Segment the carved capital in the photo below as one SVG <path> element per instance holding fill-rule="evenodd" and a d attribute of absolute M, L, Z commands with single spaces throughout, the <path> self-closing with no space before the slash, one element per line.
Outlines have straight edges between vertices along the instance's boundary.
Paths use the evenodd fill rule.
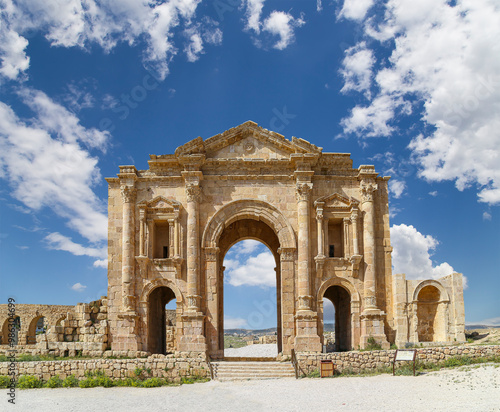
<path fill-rule="evenodd" d="M 186 189 L 187 201 L 190 202 L 200 202 L 201 198 L 201 190 L 199 186 L 195 184 L 188 183 L 187 185 L 186 183 Z"/>
<path fill-rule="evenodd" d="M 136 197 L 137 191 L 135 187 L 129 186 L 123 186 L 121 187 L 121 191 L 122 199 L 123 203 L 130 203 L 135 201 Z"/>
<path fill-rule="evenodd" d="M 280 248 L 279 247 L 278 252 L 280 255 L 280 261 L 293 261 L 295 260 L 296 250 L 295 248 Z"/>
<path fill-rule="evenodd" d="M 196 310 L 200 307 L 199 304 L 201 300 L 201 296 L 195 295 L 188 295 L 186 298 L 188 305 L 188 310 Z"/>
<path fill-rule="evenodd" d="M 355 224 L 356 224 L 358 218 L 358 214 L 359 212 L 357 208 L 352 210 L 350 218 L 352 223 Z"/>
<path fill-rule="evenodd" d="M 206 248 L 204 249 L 205 255 L 205 260 L 208 262 L 216 262 L 217 260 L 218 255 L 219 251 L 219 248 L 215 247 L 213 248 Z"/>
<path fill-rule="evenodd" d="M 362 202 L 372 202 L 373 200 L 374 192 L 378 189 L 378 185 L 376 183 L 363 181 L 360 186 L 361 188 L 361 194 Z"/>
<path fill-rule="evenodd" d="M 297 201 L 309 201 L 311 192 L 312 190 L 312 184 L 310 183 L 298 183 L 296 186 L 296 191 Z"/>
<path fill-rule="evenodd" d="M 298 310 L 310 310 L 311 308 L 312 298 L 313 300 L 312 296 L 307 295 L 303 295 L 298 297 Z"/>
<path fill-rule="evenodd" d="M 365 296 L 364 300 L 365 304 L 365 308 L 375 308 L 376 306 L 376 297 L 374 296 Z"/>

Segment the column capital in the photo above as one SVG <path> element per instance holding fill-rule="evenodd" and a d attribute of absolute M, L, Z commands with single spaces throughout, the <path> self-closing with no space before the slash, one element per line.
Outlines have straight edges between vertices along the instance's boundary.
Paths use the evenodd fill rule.
<path fill-rule="evenodd" d="M 122 199 L 123 203 L 130 203 L 135 201 L 137 192 L 136 188 L 132 186 L 126 185 L 125 185 L 121 187 L 121 191 Z"/>
<path fill-rule="evenodd" d="M 220 251 L 221 250 L 217 247 L 206 247 L 205 249 L 204 247 L 205 259 L 208 262 L 216 262 L 217 260 L 218 255 Z"/>
<path fill-rule="evenodd" d="M 378 185 L 374 182 L 370 181 L 362 181 L 360 185 L 362 202 L 372 202 L 373 200 L 374 192 L 378 189 Z"/>
<path fill-rule="evenodd" d="M 295 259 L 296 252 L 296 248 L 278 248 L 277 252 L 280 254 L 280 261 L 294 261 Z"/>
<path fill-rule="evenodd" d="M 309 201 L 311 192 L 312 190 L 312 183 L 305 183 L 301 182 L 296 184 L 296 191 L 297 201 Z"/>
<path fill-rule="evenodd" d="M 201 190 L 198 184 L 188 183 L 187 183 L 185 188 L 186 192 L 187 200 L 189 202 L 194 202 L 199 203 L 201 199 Z"/>

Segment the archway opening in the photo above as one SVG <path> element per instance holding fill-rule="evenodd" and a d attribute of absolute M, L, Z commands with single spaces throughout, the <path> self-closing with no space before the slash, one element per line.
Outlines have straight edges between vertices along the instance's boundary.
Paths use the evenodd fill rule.
<path fill-rule="evenodd" d="M 38 316 L 34 318 L 33 318 L 29 326 L 27 336 L 27 344 L 36 344 L 36 335 L 47 332 L 46 331 L 45 317 L 43 316 Z"/>
<path fill-rule="evenodd" d="M 13 328 L 11 325 L 11 318 L 7 318 L 4 323 L 2 327 L 1 342 L 2 345 L 6 345 L 10 344 L 9 339 L 9 333 L 12 332 L 14 333 L 13 342 L 14 346 L 19 344 L 19 337 L 21 326 L 21 320 L 19 316 L 16 316 L 13 321 Z"/>
<path fill-rule="evenodd" d="M 154 354 L 167 354 L 167 316 L 166 307 L 171 301 L 176 299 L 175 293 L 169 288 L 165 286 L 156 287 L 149 295 L 148 300 L 148 351 Z"/>
<path fill-rule="evenodd" d="M 323 345 L 325 346 L 326 352 L 331 352 L 335 351 L 335 307 L 330 299 L 324 297 L 323 300 Z"/>
<path fill-rule="evenodd" d="M 173 299 L 165 305 L 166 331 L 166 353 L 174 353 L 177 349 L 177 303 L 175 299 Z"/>
<path fill-rule="evenodd" d="M 346 351 L 351 350 L 352 345 L 351 310 L 350 295 L 348 291 L 341 286 L 335 285 L 329 287 L 324 294 L 324 298 L 328 299 L 333 304 L 334 308 L 334 351 Z"/>
<path fill-rule="evenodd" d="M 433 342 L 437 341 L 438 331 L 439 327 L 437 319 L 440 297 L 440 292 L 434 285 L 428 285 L 423 287 L 418 294 L 417 313 L 418 322 L 417 331 L 419 342 Z"/>
<path fill-rule="evenodd" d="M 281 311 L 279 261 L 278 255 L 279 241 L 273 230 L 263 222 L 249 219 L 244 219 L 229 225 L 222 234 L 219 242 L 222 253 L 222 259 L 220 290 L 220 323 L 224 327 L 219 332 L 219 347 L 224 350 L 224 357 L 240 356 L 247 357 L 275 357 L 281 350 Z"/>

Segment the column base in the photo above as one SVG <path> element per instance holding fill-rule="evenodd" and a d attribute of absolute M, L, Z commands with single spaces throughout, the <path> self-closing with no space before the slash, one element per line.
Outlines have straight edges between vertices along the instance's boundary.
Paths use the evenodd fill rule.
<path fill-rule="evenodd" d="M 206 339 L 204 335 L 204 322 L 205 316 L 202 312 L 190 311 L 182 315 L 183 327 L 183 333 L 178 344 L 177 350 L 181 352 L 206 352 L 207 348 Z"/>
<path fill-rule="evenodd" d="M 306 310 L 298 310 L 295 316 L 297 334 L 295 338 L 294 346 L 295 352 L 321 352 L 322 350 L 321 340 L 318 334 L 317 325 L 317 314 L 310 310 Z"/>
<path fill-rule="evenodd" d="M 137 313 L 133 311 L 118 314 L 117 330 L 117 334 L 113 336 L 113 340 L 111 346 L 112 350 L 121 351 L 138 351 L 142 350 L 140 339 L 138 332 L 138 321 L 139 317 Z"/>
<path fill-rule="evenodd" d="M 365 349 L 372 343 L 377 343 L 381 345 L 381 348 L 385 350 L 390 348 L 390 345 L 385 334 L 384 322 L 386 314 L 381 310 L 374 308 L 367 308 L 360 316 L 362 334 L 360 338 L 360 348 Z"/>

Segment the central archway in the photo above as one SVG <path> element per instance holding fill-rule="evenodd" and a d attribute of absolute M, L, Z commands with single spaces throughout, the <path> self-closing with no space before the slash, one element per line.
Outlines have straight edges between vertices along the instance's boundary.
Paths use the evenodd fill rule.
<path fill-rule="evenodd" d="M 224 274 L 223 261 L 226 253 L 233 245 L 242 240 L 253 239 L 261 242 L 268 247 L 275 259 L 276 263 L 277 323 L 277 338 L 278 352 L 290 353 L 294 330 L 294 265 L 296 247 L 295 236 L 291 226 L 278 209 L 263 201 L 246 199 L 232 202 L 221 209 L 210 219 L 203 234 L 202 243 L 205 256 L 205 268 L 204 287 L 207 297 L 205 310 L 207 315 L 206 334 L 209 354 L 214 357 L 223 357 L 224 343 L 224 321 L 223 292 Z"/>

